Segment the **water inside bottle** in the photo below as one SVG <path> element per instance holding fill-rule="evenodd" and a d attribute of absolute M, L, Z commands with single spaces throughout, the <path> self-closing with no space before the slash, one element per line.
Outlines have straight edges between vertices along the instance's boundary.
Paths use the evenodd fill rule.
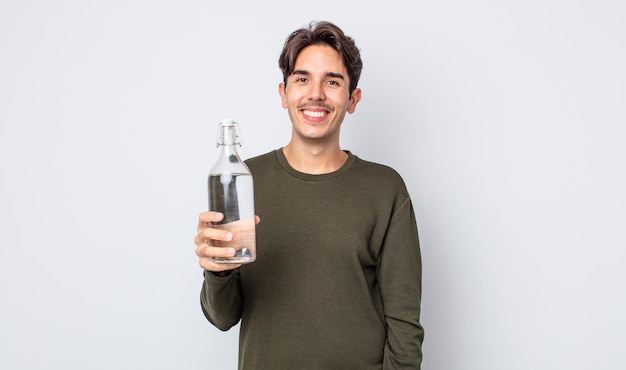
<path fill-rule="evenodd" d="M 233 240 L 229 242 L 213 241 L 217 247 L 235 247 L 236 253 L 234 257 L 228 258 L 212 259 L 218 263 L 246 263 L 254 261 L 256 257 L 256 246 L 254 210 L 253 180 L 251 174 L 237 174 L 224 173 L 209 176 L 209 210 L 222 212 L 225 218 L 220 222 L 214 223 L 213 227 L 231 231 L 233 235 Z"/>

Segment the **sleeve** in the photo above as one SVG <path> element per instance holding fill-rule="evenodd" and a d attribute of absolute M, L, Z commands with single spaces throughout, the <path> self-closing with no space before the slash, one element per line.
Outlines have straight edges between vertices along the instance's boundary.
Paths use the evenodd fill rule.
<path fill-rule="evenodd" d="M 421 296 L 421 279 L 422 273 L 420 248 L 415 215 L 411 201 L 407 194 L 406 199 L 396 208 L 391 218 L 379 257 L 379 261 L 377 274 L 380 286 L 387 331 L 387 339 L 384 351 L 383 369 L 420 369 L 422 358 L 422 347 L 424 332 L 420 322 Z"/>
<path fill-rule="evenodd" d="M 235 269 L 232 273 L 227 276 L 221 277 L 214 274 L 209 271 L 204 270 L 204 280 L 201 292 L 201 304 L 202 310 L 206 318 L 215 326 L 222 331 L 226 331 L 239 322 L 242 312 L 242 301 L 240 285 L 240 278 L 239 269 Z"/>

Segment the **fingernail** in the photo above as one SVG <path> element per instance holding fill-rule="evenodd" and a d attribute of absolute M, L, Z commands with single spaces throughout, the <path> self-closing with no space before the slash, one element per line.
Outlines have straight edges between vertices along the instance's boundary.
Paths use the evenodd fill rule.
<path fill-rule="evenodd" d="M 232 240 L 233 236 L 233 234 L 229 232 L 228 233 L 227 232 L 225 236 L 228 240 Z"/>
<path fill-rule="evenodd" d="M 229 248 L 227 251 L 230 256 L 234 256 L 235 254 L 235 249 Z"/>

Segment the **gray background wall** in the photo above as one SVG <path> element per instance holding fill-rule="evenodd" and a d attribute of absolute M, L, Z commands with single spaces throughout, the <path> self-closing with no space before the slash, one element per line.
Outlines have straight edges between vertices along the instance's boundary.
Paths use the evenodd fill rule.
<path fill-rule="evenodd" d="M 205 176 L 217 153 L 213 143 L 218 119 L 232 117 L 239 121 L 244 135 L 243 157 L 257 155 L 286 144 L 291 127 L 276 91 L 281 78 L 276 59 L 288 33 L 312 20 L 331 19 L 355 38 L 363 53 L 362 103 L 344 124 L 342 146 L 363 158 L 392 165 L 404 176 L 416 208 L 424 259 L 423 321 L 426 331 L 424 370 L 624 369 L 625 256 L 626 178 L 624 172 L 626 120 L 626 4 L 620 1 L 366 1 L 270 2 L 144 1 L 22 1 L 0 1 L 0 369 L 231 369 L 236 367 L 237 329 L 223 334 L 205 322 L 197 297 L 202 279 L 192 243 L 198 213 L 206 208 Z"/>

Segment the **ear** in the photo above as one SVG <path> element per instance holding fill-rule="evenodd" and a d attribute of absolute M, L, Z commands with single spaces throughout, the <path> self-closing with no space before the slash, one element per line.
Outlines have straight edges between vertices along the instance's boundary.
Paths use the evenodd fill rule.
<path fill-rule="evenodd" d="M 284 83 L 280 83 L 278 87 L 278 91 L 281 98 L 281 101 L 282 107 L 286 109 L 288 107 L 287 104 L 287 100 L 285 91 L 286 87 Z"/>
<path fill-rule="evenodd" d="M 355 89 L 352 93 L 347 111 L 350 115 L 351 114 L 355 111 L 356 107 L 356 106 L 361 99 L 361 89 L 359 88 L 355 88 Z"/>

